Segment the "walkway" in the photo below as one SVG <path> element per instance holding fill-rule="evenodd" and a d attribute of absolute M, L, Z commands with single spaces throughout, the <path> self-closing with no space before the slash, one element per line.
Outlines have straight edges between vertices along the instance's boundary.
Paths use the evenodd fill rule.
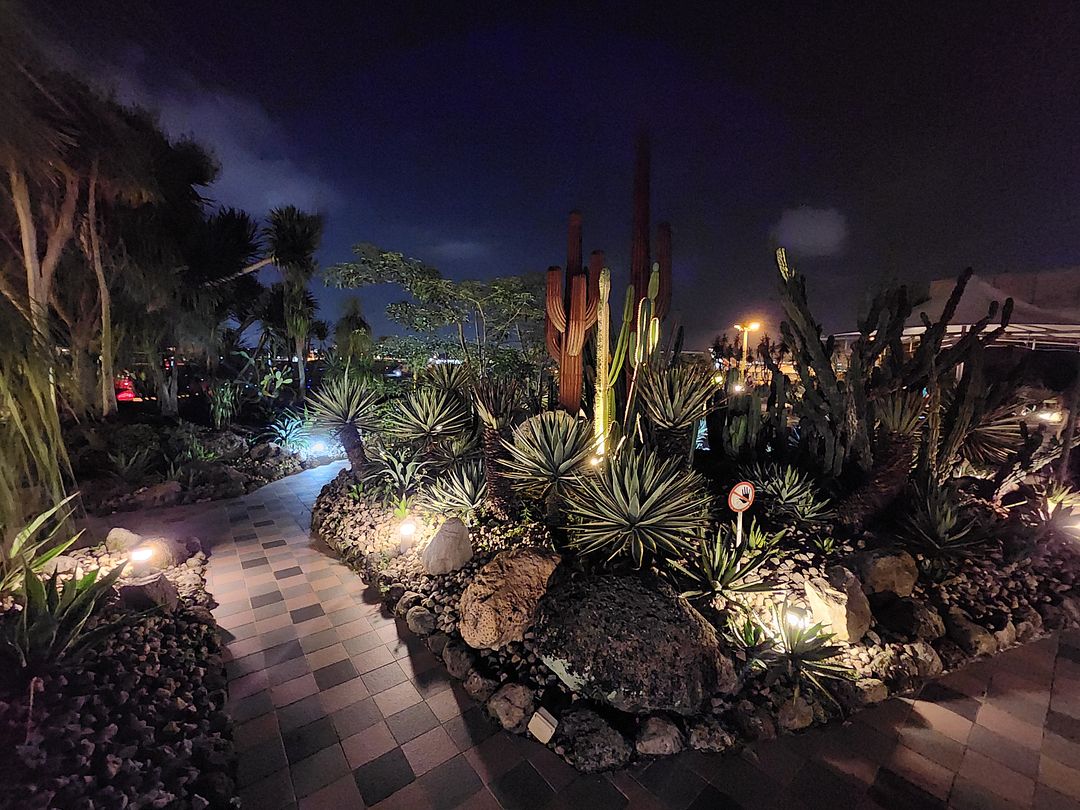
<path fill-rule="evenodd" d="M 739 755 L 718 756 L 689 753 L 605 776 L 582 777 L 545 747 L 494 728 L 421 643 L 384 611 L 355 575 L 309 537 L 310 508 L 321 486 L 341 469 L 334 464 L 287 478 L 233 501 L 114 516 L 110 522 L 138 531 L 196 535 L 213 543 L 210 588 L 221 605 L 214 612 L 229 638 L 230 693 L 240 759 L 238 781 L 245 807 L 254 810 L 285 808 L 504 808 L 508 810 L 550 808 L 819 808 L 1080 808 L 1080 632 L 1046 639 L 975 665 L 927 686 L 917 699 L 895 699 L 859 715 L 849 723 L 757 745 Z"/>

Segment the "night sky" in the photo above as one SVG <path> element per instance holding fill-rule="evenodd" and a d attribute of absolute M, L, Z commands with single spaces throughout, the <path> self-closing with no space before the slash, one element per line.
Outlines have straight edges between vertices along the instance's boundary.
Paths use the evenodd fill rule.
<path fill-rule="evenodd" d="M 673 10 L 664 3 L 565 4 L 397 2 L 391 3 L 147 2 L 143 0 L 44 1 L 34 5 L 60 60 L 127 99 L 157 109 L 171 134 L 190 134 L 214 148 L 225 169 L 210 197 L 259 215 L 278 203 L 323 210 L 329 222 L 320 260 L 325 265 L 350 258 L 350 244 L 365 240 L 419 257 L 457 279 L 536 271 L 565 261 L 565 214 L 577 207 L 585 217 L 585 249 L 605 248 L 617 281 L 628 278 L 634 135 L 644 125 L 653 140 L 653 222 L 667 218 L 674 225 L 674 312 L 687 326 L 687 346 L 699 348 L 738 318 L 757 317 L 774 330 L 778 315 L 772 250 L 780 240 L 809 278 L 811 296 L 828 328 L 849 328 L 866 293 L 887 280 L 942 278 L 971 265 L 980 273 L 1080 265 L 1080 4 L 1066 2 L 881 4 L 745 3 Z M 394 330 L 382 308 L 401 294 L 379 288 L 362 292 L 364 310 L 380 335 Z M 324 316 L 333 319 L 345 293 L 317 288 Z"/>

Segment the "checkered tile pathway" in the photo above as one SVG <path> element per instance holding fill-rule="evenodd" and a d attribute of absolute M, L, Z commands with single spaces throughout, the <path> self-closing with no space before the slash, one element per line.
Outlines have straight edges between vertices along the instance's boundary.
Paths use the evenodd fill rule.
<path fill-rule="evenodd" d="M 278 481 L 238 500 L 115 516 L 110 521 L 138 531 L 194 534 L 213 543 L 209 585 L 220 605 L 214 612 L 228 639 L 230 694 L 239 758 L 238 786 L 245 807 L 257 810 L 284 808 L 505 808 L 509 810 L 551 808 L 754 808 L 1013 808 L 1080 809 L 1080 632 L 1051 637 L 930 683 L 917 697 L 891 700 L 844 723 L 757 745 L 733 756 L 689 753 L 601 776 L 580 776 L 545 747 L 496 729 L 416 638 L 384 611 L 359 578 L 309 536 L 310 508 L 321 486 L 341 468 L 333 464 Z"/>

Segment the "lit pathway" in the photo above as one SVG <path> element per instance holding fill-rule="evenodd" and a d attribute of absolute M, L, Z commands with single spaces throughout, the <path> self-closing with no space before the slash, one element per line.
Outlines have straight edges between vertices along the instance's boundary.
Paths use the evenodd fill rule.
<path fill-rule="evenodd" d="M 543 746 L 495 729 L 419 641 L 384 612 L 358 578 L 309 537 L 310 508 L 320 488 L 342 465 L 336 464 L 283 479 L 237 500 L 114 516 L 103 522 L 139 531 L 195 535 L 213 544 L 210 588 L 221 605 L 214 611 L 229 640 L 230 697 L 240 758 L 238 780 L 246 809 L 365 807 L 436 808 L 695 808 L 933 808 L 1080 808 L 1080 633 L 1046 639 L 952 674 L 927 687 L 918 700 L 896 699 L 857 716 L 852 722 L 757 745 L 740 755 L 712 756 L 690 753 L 606 776 L 582 777 Z"/>

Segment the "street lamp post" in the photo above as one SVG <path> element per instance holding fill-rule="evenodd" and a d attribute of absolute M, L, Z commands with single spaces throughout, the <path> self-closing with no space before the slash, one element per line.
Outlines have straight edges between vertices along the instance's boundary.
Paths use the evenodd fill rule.
<path fill-rule="evenodd" d="M 740 369 L 745 373 L 745 369 L 748 359 L 748 344 L 750 332 L 758 331 L 762 325 L 758 322 L 754 321 L 747 324 L 735 324 L 734 327 L 737 332 L 741 332 L 742 336 L 742 356 L 740 365 Z"/>

